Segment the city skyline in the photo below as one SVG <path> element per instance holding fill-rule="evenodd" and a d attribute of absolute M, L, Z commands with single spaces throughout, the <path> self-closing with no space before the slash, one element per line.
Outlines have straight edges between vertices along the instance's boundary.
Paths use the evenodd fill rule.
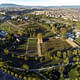
<path fill-rule="evenodd" d="M 29 6 L 62 6 L 65 5 L 63 6 L 68 5 L 80 5 L 80 1 L 78 0 L 65 0 L 67 1 L 61 0 L 0 0 L 0 4 L 7 3 L 15 4 Z"/>

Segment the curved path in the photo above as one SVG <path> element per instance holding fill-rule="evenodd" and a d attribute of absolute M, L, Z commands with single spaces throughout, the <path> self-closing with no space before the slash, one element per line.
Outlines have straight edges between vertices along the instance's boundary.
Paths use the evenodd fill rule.
<path fill-rule="evenodd" d="M 62 66 L 66 66 L 72 64 L 76 64 L 76 62 L 71 62 L 73 63 L 63 64 L 50 67 L 48 67 L 40 69 L 30 69 L 29 72 L 34 72 L 38 74 L 46 80 L 50 80 L 48 78 L 39 72 L 40 71 L 45 71 L 53 68 L 57 68 Z M 24 69 L 13 67 L 12 69 L 18 70 L 21 71 L 27 71 Z M 80 62 L 78 62 L 79 63 L 80 65 Z"/>
<path fill-rule="evenodd" d="M 28 23 L 17 25 L 14 24 L 9 21 L 7 21 L 8 24 L 16 28 L 21 28 L 21 26 L 24 26 L 28 24 Z"/>
<path fill-rule="evenodd" d="M 28 70 L 31 72 L 32 71 L 45 71 L 53 68 L 57 68 L 62 66 L 66 66 L 72 64 L 74 64 L 75 66 L 76 62 L 72 62 L 67 64 L 62 64 L 49 67 L 47 67 L 39 69 L 32 69 Z M 12 69 L 20 70 L 21 71 L 25 71 L 25 69 L 20 68 L 12 67 Z M 79 63 L 80 65 L 80 62 L 78 62 Z"/>
<path fill-rule="evenodd" d="M 50 69 L 59 67 L 64 66 L 66 66 L 72 64 L 76 64 L 76 62 L 72 62 L 67 64 L 62 64 L 54 66 L 44 68 L 40 69 L 30 69 L 30 71 L 45 71 Z M 80 62 L 78 62 L 79 63 L 80 65 Z"/>

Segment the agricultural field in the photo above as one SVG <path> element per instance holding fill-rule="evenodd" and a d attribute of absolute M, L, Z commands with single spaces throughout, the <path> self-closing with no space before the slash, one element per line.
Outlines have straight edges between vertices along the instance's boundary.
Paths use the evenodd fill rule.
<path fill-rule="evenodd" d="M 37 54 L 37 39 L 33 39 L 35 38 L 31 39 L 28 39 L 27 49 L 27 53 L 30 55 L 34 55 Z"/>
<path fill-rule="evenodd" d="M 51 54 L 52 54 L 58 51 L 62 51 L 70 49 L 71 47 L 67 42 L 60 39 L 56 39 L 55 38 L 51 39 L 47 41 L 44 43 L 45 47 L 45 51 L 50 53 Z"/>

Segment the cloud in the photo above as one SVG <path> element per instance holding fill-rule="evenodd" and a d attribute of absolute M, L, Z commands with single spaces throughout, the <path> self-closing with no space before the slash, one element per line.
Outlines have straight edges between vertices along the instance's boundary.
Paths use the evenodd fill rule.
<path fill-rule="evenodd" d="M 23 5 L 34 5 L 32 6 L 36 5 L 40 6 L 39 5 L 45 6 L 49 6 L 49 5 L 53 6 L 58 5 L 80 5 L 80 0 L 0 0 L 0 3 L 11 3 Z"/>

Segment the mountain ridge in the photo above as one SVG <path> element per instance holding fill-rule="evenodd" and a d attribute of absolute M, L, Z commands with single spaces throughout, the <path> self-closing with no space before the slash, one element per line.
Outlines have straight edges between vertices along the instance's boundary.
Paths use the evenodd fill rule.
<path fill-rule="evenodd" d="M 3 4 L 5 3 L 1 4 L 0 3 L 0 7 L 19 7 L 32 8 L 80 8 L 80 5 L 73 5 L 65 6 L 67 5 L 63 6 L 27 6 L 15 4 L 10 4 L 12 3 L 6 4 L 7 3 Z"/>

